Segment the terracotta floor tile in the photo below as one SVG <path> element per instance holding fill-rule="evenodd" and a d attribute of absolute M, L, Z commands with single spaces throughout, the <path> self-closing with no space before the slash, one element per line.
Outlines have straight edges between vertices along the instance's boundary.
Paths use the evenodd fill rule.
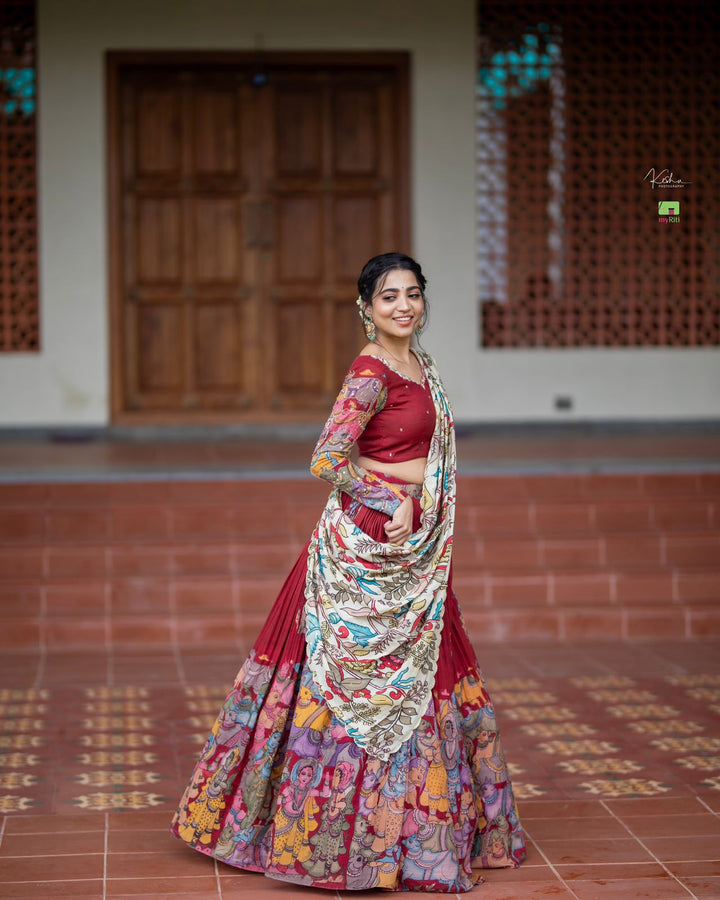
<path fill-rule="evenodd" d="M 524 882 L 552 881 L 557 879 L 549 865 L 544 861 L 537 848 L 531 842 L 528 846 L 528 853 L 527 858 L 519 868 L 484 869 L 479 865 L 473 866 L 473 875 L 482 877 L 485 882 L 495 884 L 518 884 Z"/>
<path fill-rule="evenodd" d="M 109 624 L 103 612 L 96 616 L 87 615 L 68 617 L 47 616 L 42 627 L 44 645 L 51 651 L 56 649 L 67 650 L 74 647 L 81 650 L 91 645 L 97 649 L 106 646 L 109 632 Z"/>
<path fill-rule="evenodd" d="M 219 894 L 217 888 L 206 890 L 197 890 L 192 887 L 193 879 L 181 879 L 175 886 L 167 887 L 160 893 L 155 892 L 149 893 L 122 893 L 118 894 L 114 892 L 116 887 L 122 888 L 122 884 L 117 885 L 113 884 L 112 891 L 106 895 L 116 900 L 174 900 L 174 898 L 184 898 L 184 900 L 219 900 Z M 149 880 L 146 884 L 148 890 L 152 891 L 153 881 Z"/>
<path fill-rule="evenodd" d="M 42 671 L 42 686 L 55 686 L 61 684 L 74 684 L 85 685 L 95 683 L 105 683 L 107 679 L 108 665 L 108 658 L 103 656 L 94 657 L 83 653 L 83 658 L 79 659 L 75 656 L 65 652 L 57 655 L 48 654 L 44 663 Z"/>
<path fill-rule="evenodd" d="M 698 799 L 704 809 L 708 808 L 720 814 L 720 792 L 711 793 L 705 790 L 698 790 Z"/>
<path fill-rule="evenodd" d="M 227 611 L 219 612 L 208 611 L 192 615 L 188 613 L 176 617 L 175 624 L 175 635 L 177 643 L 181 646 L 210 646 L 227 644 L 228 640 L 235 640 L 236 632 L 243 627 L 245 617 L 237 617 L 228 606 Z"/>
<path fill-rule="evenodd" d="M 634 835 L 642 839 L 650 837 L 675 837 L 680 834 L 687 837 L 716 835 L 720 839 L 720 818 L 708 813 L 696 815 L 650 816 L 635 816 L 626 818 L 625 822 Z M 718 851 L 720 854 L 720 840 L 718 840 Z"/>
<path fill-rule="evenodd" d="M 658 797 L 658 798 L 613 799 L 606 801 L 611 811 L 623 820 L 634 817 L 690 815 L 700 814 L 706 811 L 695 797 L 691 797 L 679 799 L 675 798 Z M 632 827 L 631 823 L 627 823 Z"/>
<path fill-rule="evenodd" d="M 35 578 L 44 570 L 42 549 L 37 547 L 29 548 L 18 547 L 4 549 L 0 548 L 0 571 L 3 579 L 22 580 Z"/>
<path fill-rule="evenodd" d="M 48 496 L 48 485 L 40 483 L 25 483 L 21 484 L 11 483 L 2 483 L 0 487 L 0 505 L 15 506 L 30 504 L 44 504 Z M 18 449 L 6 444 L 3 448 L 3 461 L 6 462 L 12 459 L 22 458 L 22 449 L 18 455 Z"/>
<path fill-rule="evenodd" d="M 110 853 L 107 859 L 107 878 L 112 879 L 121 879 L 129 877 L 142 878 L 157 878 L 205 875 L 214 871 L 213 860 L 197 852 L 190 852 L 177 841 L 172 843 L 165 852 L 147 853 Z"/>
<path fill-rule="evenodd" d="M 654 855 L 662 861 L 677 861 L 714 860 L 720 857 L 720 840 L 716 835 L 684 837 L 681 833 L 673 837 L 651 838 L 646 838 L 642 841 Z"/>
<path fill-rule="evenodd" d="M 23 650 L 15 653 L 6 652 L 0 655 L 0 682 L 4 688 L 24 688 L 36 682 L 42 658 L 41 654 L 35 649 L 28 651 Z"/>
<path fill-rule="evenodd" d="M 561 568 L 565 567 L 572 568 L 594 567 L 601 563 L 601 544 L 599 538 L 569 538 L 562 540 L 542 540 L 540 548 L 540 558 L 542 562 L 554 568 Z"/>
<path fill-rule="evenodd" d="M 108 836 L 108 853 L 144 853 L 151 852 L 162 853 L 174 848 L 177 844 L 177 839 L 169 831 L 169 818 L 164 824 L 168 827 L 163 829 L 145 830 L 141 831 L 132 829 L 120 831 L 111 831 Z"/>
<path fill-rule="evenodd" d="M 689 610 L 689 637 L 701 639 L 712 637 L 720 628 L 720 611 L 713 605 Z"/>
<path fill-rule="evenodd" d="M 117 831 L 160 831 L 167 832 L 170 826 L 170 820 L 165 811 L 145 810 L 124 810 L 110 813 L 108 817 L 108 829 L 111 834 Z"/>
<path fill-rule="evenodd" d="M 646 473 L 641 475 L 642 489 L 644 494 L 652 493 L 656 493 L 667 496 L 680 495 L 684 495 L 688 493 L 688 487 L 687 480 L 680 476 L 674 473 Z M 699 476 L 695 476 L 694 480 L 699 488 Z"/>
<path fill-rule="evenodd" d="M 576 609 L 574 610 L 564 610 L 562 616 L 564 637 L 569 640 L 582 640 L 589 637 L 596 638 L 602 636 L 608 639 L 621 639 L 623 635 L 623 616 L 614 610 L 592 609 Z"/>
<path fill-rule="evenodd" d="M 517 783 L 521 788 L 547 791 L 547 799 L 520 800 L 520 812 L 531 839 L 528 863 L 519 870 L 487 870 L 481 900 L 519 900 L 573 896 L 544 862 L 535 842 L 557 863 L 561 875 L 588 895 L 623 900 L 626 895 L 666 900 L 665 895 L 644 893 L 656 883 L 677 885 L 625 830 L 623 824 L 661 851 L 692 844 L 693 852 L 709 856 L 717 846 L 716 820 L 694 794 L 701 793 L 710 807 L 720 811 L 720 793 L 698 785 L 714 773 L 678 767 L 676 759 L 716 751 L 683 749 L 684 731 L 671 728 L 674 717 L 648 715 L 651 721 L 667 724 L 658 737 L 678 739 L 678 749 L 651 747 L 654 732 L 634 732 L 632 716 L 610 717 L 610 705 L 671 705 L 678 708 L 677 724 L 700 723 L 703 738 L 717 733 L 708 698 L 691 698 L 686 685 L 671 685 L 665 676 L 718 673 L 718 642 L 665 640 L 646 642 L 572 642 L 540 644 L 528 628 L 525 643 L 489 644 L 487 632 L 478 632 L 481 663 L 492 680 L 525 680 L 525 686 L 500 688 L 498 705 L 509 759 L 518 769 Z M 163 796 L 161 808 L 109 812 L 109 897 L 154 900 L 173 897 L 216 898 L 221 883 L 224 900 L 317 897 L 319 892 L 243 873 L 188 850 L 168 833 L 171 812 L 198 755 L 203 736 L 249 648 L 216 642 L 208 629 L 205 644 L 182 647 L 176 659 L 169 645 L 156 652 L 132 644 L 103 653 L 21 653 L 0 654 L 0 684 L 27 689 L 42 670 L 41 684 L 50 692 L 41 732 L 17 723 L 17 738 L 41 737 L 45 744 L 33 749 L 43 781 L 23 791 L 38 805 L 34 814 L 7 815 L 0 863 L 28 863 L 24 856 L 41 847 L 30 863 L 59 867 L 77 847 L 99 848 L 107 816 L 93 812 L 53 816 L 39 811 L 67 810 L 79 795 L 97 793 L 97 804 L 110 790 L 76 784 L 78 773 L 90 779 L 131 767 L 129 763 L 102 762 L 103 740 L 151 739 L 137 748 L 154 759 L 131 764 L 138 772 L 162 772 L 162 781 L 141 789 Z M 173 549 L 163 525 L 181 508 L 186 534 L 208 534 L 209 562 L 231 546 L 234 562 L 271 564 L 282 556 L 292 563 L 310 527 L 287 504 L 287 484 L 216 483 L 211 487 L 200 478 L 187 495 L 181 485 L 149 485 L 123 495 L 118 485 L 83 493 L 56 491 L 55 521 L 102 515 L 125 505 L 125 536 L 116 533 L 112 549 L 124 572 L 112 578 L 111 615 L 149 623 L 174 622 L 173 638 L 190 627 L 194 603 L 207 600 L 218 614 L 235 603 L 243 615 L 245 644 L 280 587 L 274 571 L 242 579 L 235 575 L 169 577 L 161 559 L 157 576 L 132 574 L 138 561 L 154 566 L 152 554 Z M 638 509 L 645 521 L 645 538 L 656 540 L 646 516 L 653 500 L 652 484 L 623 476 L 610 483 L 579 476 L 549 485 L 544 480 L 517 478 L 514 486 L 495 478 L 494 494 L 514 500 L 503 527 L 492 528 L 472 506 L 460 515 L 470 542 L 485 539 L 500 549 L 517 533 L 526 542 L 539 526 L 552 530 L 536 533 L 553 554 L 563 549 L 580 526 L 591 540 L 606 532 L 599 519 L 585 521 L 585 513 L 601 495 L 609 516 L 632 495 L 647 491 Z M 598 612 L 592 604 L 614 587 L 649 610 L 642 622 L 650 626 L 670 598 L 668 587 L 683 587 L 682 576 L 647 575 L 634 561 L 614 575 L 566 572 L 567 584 L 556 578 L 554 602 L 574 616 L 582 629 Z M 505 570 L 479 575 L 469 568 L 462 580 L 465 608 L 482 612 L 486 585 L 494 578 L 489 596 L 508 608 L 507 624 L 520 608 L 543 600 L 547 574 Z M 569 708 L 578 723 L 596 728 L 583 748 L 567 756 L 538 749 L 543 742 L 574 743 L 567 734 L 543 736 L 527 731 L 533 705 Z M 557 764 L 570 758 L 600 768 L 605 759 L 642 764 L 636 777 L 650 790 L 652 779 L 672 789 L 661 798 L 599 799 L 623 782 L 624 774 L 568 772 Z M 144 689 L 148 710 L 136 713 L 152 724 L 124 728 L 85 724 L 104 715 L 129 716 L 128 711 L 88 711 L 84 688 L 111 686 L 112 703 L 125 704 L 124 690 Z M 49 620 L 100 610 L 92 585 L 104 583 L 80 578 L 76 597 L 68 576 L 48 582 Z M 17 889 L 19 898 L 98 897 L 98 878 L 70 881 L 62 873 L 46 890 L 20 882 L 0 887 L 0 898 Z M 624 674 L 658 700 L 591 699 L 590 688 L 573 684 L 578 676 L 599 676 L 597 687 Z M 703 860 L 694 855 L 668 864 L 680 876 L 697 879 L 700 900 L 713 895 L 720 872 L 717 855 Z M 292 483 L 305 506 L 301 514 L 314 522 L 325 489 L 307 480 Z M 273 550 L 265 501 L 284 509 L 284 550 Z M 462 503 L 477 497 L 487 512 L 493 488 L 471 478 Z M 184 684 L 209 688 L 213 697 L 192 711 Z M 157 512 L 144 545 L 135 504 Z M 605 755 L 592 746 L 610 733 L 619 750 Z M 717 583 L 704 575 L 696 600 L 715 595 Z M 212 503 L 222 509 L 227 527 L 214 531 Z M 561 491 L 560 502 L 535 503 L 551 489 Z M 563 518 L 563 497 L 573 498 L 574 519 Z M 550 704 L 528 699 L 533 692 L 554 694 Z M 511 706 L 529 708 L 516 720 L 502 711 Z M 192 449 L 179 446 L 175 459 L 187 462 Z M 676 515 L 678 525 L 696 520 L 695 512 Z M 199 539 L 191 542 L 192 553 L 203 553 L 206 545 Z M 259 518 L 259 529 L 246 529 L 246 518 Z M 44 511 L 46 490 L 31 509 Z M 203 571 L 205 562 L 199 558 L 190 567 Z M 615 522 L 627 525 L 628 509 Z M 5 734 L 13 736 L 10 716 Z M 609 543 L 625 541 L 616 533 Z M 161 464 L 160 448 L 152 449 Z"/>
<path fill-rule="evenodd" d="M 20 649 L 29 651 L 38 649 L 41 645 L 42 637 L 42 622 L 39 611 L 35 615 L 15 617 L 3 617 L 0 638 L 3 648 L 9 648 Z"/>
<path fill-rule="evenodd" d="M 217 886 L 217 880 L 212 872 L 206 876 L 198 876 L 170 875 L 162 877 L 134 877 L 131 873 L 135 870 L 129 870 L 128 876 L 120 878 L 108 878 L 106 882 L 106 897 L 115 899 L 125 897 L 131 897 L 135 900 L 139 897 L 152 898 L 156 900 L 166 900 L 166 898 L 183 897 L 192 900 L 197 896 L 204 897 L 209 894 L 215 900 L 219 897 Z"/>
<path fill-rule="evenodd" d="M 173 683 L 178 680 L 177 664 L 174 657 L 159 657 L 145 662 L 131 658 L 115 657 L 112 661 L 112 673 L 114 682 L 119 685 L 136 685 L 140 679 L 140 672 L 144 683 L 156 682 Z"/>
<path fill-rule="evenodd" d="M 142 673 L 149 668 L 156 668 L 163 667 L 174 660 L 174 656 L 172 650 L 168 648 L 161 650 L 148 650 L 142 647 L 136 647 L 114 653 L 113 662 L 115 666 L 124 665 L 132 667 L 142 666 Z M 137 681 L 138 685 L 142 685 L 141 671 L 137 671 L 138 676 Z"/>
<path fill-rule="evenodd" d="M 111 603 L 113 615 L 123 615 L 137 613 L 156 612 L 170 614 L 170 580 L 163 578 L 152 578 L 132 577 L 117 580 L 111 583 Z"/>
<path fill-rule="evenodd" d="M 115 615 L 110 624 L 111 635 L 110 639 L 113 647 L 119 650 L 140 645 L 145 647 L 156 645 L 163 648 L 170 646 L 172 630 L 172 620 L 167 614 L 157 614 L 151 615 Z"/>
<path fill-rule="evenodd" d="M 111 510 L 112 533 L 115 540 L 127 540 L 136 541 L 146 539 L 160 541 L 167 539 L 169 535 L 170 516 L 169 511 L 159 506 L 145 506 L 129 505 L 125 507 L 118 506 Z"/>
<path fill-rule="evenodd" d="M 218 875 L 223 881 L 223 891 L 232 887 L 233 880 L 237 881 L 238 885 L 248 889 L 259 889 L 267 886 L 274 887 L 284 891 L 293 889 L 296 885 L 270 878 L 262 873 L 249 872 L 226 865 L 218 865 Z"/>
<path fill-rule="evenodd" d="M 698 900 L 717 900 L 720 896 L 720 877 L 689 877 L 682 879 L 683 883 L 690 889 Z"/>
<path fill-rule="evenodd" d="M 714 858 L 710 860 L 676 861 L 669 861 L 665 863 L 667 869 L 683 881 L 692 876 L 705 877 L 720 877 L 720 854 Z"/>
<path fill-rule="evenodd" d="M 233 580 L 225 577 L 208 578 L 202 579 L 193 579 L 177 580 L 175 587 L 175 607 L 178 612 L 186 612 L 194 613 L 211 611 L 222 612 L 228 612 L 233 609 Z"/>
<path fill-rule="evenodd" d="M 561 816 L 553 818 L 537 819 L 529 819 L 523 815 L 523 820 L 527 831 L 535 841 L 541 844 L 545 840 L 561 839 L 577 837 L 588 838 L 622 838 L 627 836 L 627 831 L 621 823 L 611 817 L 583 818 L 576 818 Z"/>
<path fill-rule="evenodd" d="M 179 506 L 171 510 L 172 536 L 188 539 L 224 538 L 230 533 L 233 515 L 233 509 L 227 506 L 217 505 L 208 506 L 194 505 L 190 507 Z"/>
<path fill-rule="evenodd" d="M 548 594 L 548 580 L 545 575 L 516 577 L 511 576 L 491 578 L 486 579 L 488 603 L 491 607 L 501 608 L 508 603 L 517 606 L 534 606 L 547 604 Z M 458 590 L 458 595 L 462 597 L 463 609 L 467 609 L 472 601 L 479 595 L 478 591 L 462 591 Z"/>
<path fill-rule="evenodd" d="M 563 879 L 568 882 L 573 882 L 577 880 L 621 880 L 631 878 L 638 878 L 649 879 L 655 877 L 666 877 L 667 873 L 661 864 L 654 862 L 646 863 L 582 863 L 570 865 L 557 865 L 556 870 Z"/>
<path fill-rule="evenodd" d="M 0 614 L 4 617 L 16 618 L 21 617 L 25 618 L 30 617 L 35 618 L 41 614 L 41 598 L 42 592 L 40 584 L 18 585 L 9 585 L 0 585 Z"/>
<path fill-rule="evenodd" d="M 89 509 L 63 509 L 51 510 L 46 516 L 46 530 L 48 539 L 58 542 L 101 542 L 109 537 L 110 529 L 110 523 L 109 514 L 103 509 L 91 508 Z"/>
<path fill-rule="evenodd" d="M 615 589 L 617 602 L 622 605 L 628 603 L 673 603 L 673 574 L 670 570 L 646 573 L 620 573 L 615 579 Z"/>
<path fill-rule="evenodd" d="M 592 862 L 647 862 L 652 859 L 651 855 L 635 840 L 629 836 L 624 839 L 580 839 L 576 838 L 564 840 L 542 840 L 541 845 L 542 849 L 552 864 L 572 864 Z"/>
<path fill-rule="evenodd" d="M 198 657 L 192 653 L 192 648 L 181 648 L 179 654 L 187 680 L 191 682 L 202 683 L 206 682 L 224 686 L 229 690 L 234 679 L 249 651 L 249 646 L 239 644 L 237 648 L 225 653 L 219 652 L 217 656 L 211 659 L 204 657 Z"/>
<path fill-rule="evenodd" d="M 37 815 L 7 816 L 4 832 L 5 836 L 22 835 L 63 834 L 69 832 L 103 832 L 105 827 L 105 816 L 97 813 L 89 813 L 82 815 Z"/>
<path fill-rule="evenodd" d="M 534 819 L 563 817 L 574 818 L 590 818 L 594 817 L 609 818 L 610 814 L 599 801 L 569 800 L 571 801 L 539 800 L 524 800 L 522 807 L 522 816 L 529 821 Z"/>
<path fill-rule="evenodd" d="M 31 881 L 12 884 L 0 884 L 0 899 L 5 900 L 104 900 L 103 883 L 101 879 L 83 879 L 81 880 L 51 881 L 45 882 Z"/>
<path fill-rule="evenodd" d="M 25 834 L 4 834 L 0 850 L 0 858 L 15 857 L 27 857 L 95 853 L 104 853 L 104 830 L 80 832 L 75 831 L 29 836 Z M 32 861 L 27 864 L 32 867 Z"/>
<path fill-rule="evenodd" d="M 581 532 L 593 530 L 591 515 L 591 506 L 587 502 L 577 503 L 570 502 L 558 504 L 544 502 L 535 504 L 534 513 L 535 527 L 539 532 L 544 533 L 576 534 Z"/>
<path fill-rule="evenodd" d="M 101 580 L 85 582 L 79 580 L 73 583 L 63 583 L 47 585 L 44 589 L 44 593 L 47 613 L 54 616 L 69 615 L 83 615 L 104 614 L 106 606 L 106 582 Z"/>
<path fill-rule="evenodd" d="M 52 504 L 63 504 L 76 505 L 81 503 L 89 505 L 105 502 L 109 495 L 110 485 L 106 482 L 94 482 L 85 484 L 71 483 L 58 483 L 47 485 L 48 498 Z M 97 449 L 89 446 L 81 448 L 77 445 L 62 447 L 55 447 L 55 454 L 60 457 L 82 457 L 83 451 L 92 453 Z"/>
<path fill-rule="evenodd" d="M 683 608 L 671 608 L 667 606 L 655 606 L 649 607 L 640 606 L 628 608 L 625 612 L 627 636 L 633 641 L 652 640 L 661 637 L 670 639 L 673 635 L 685 637 L 690 637 L 692 633 L 688 627 L 686 612 Z"/>
<path fill-rule="evenodd" d="M 244 880 L 236 885 L 229 883 L 227 879 L 221 880 L 223 900 L 277 900 L 281 898 L 288 900 L 317 900 L 318 890 L 312 888 L 281 882 L 275 879 L 257 876 L 262 879 L 262 884 L 254 885 L 246 884 Z M 339 894 L 330 890 L 323 890 L 321 894 L 329 900 L 334 900 Z M 345 897 L 353 895 L 357 892 L 346 892 L 341 895 Z M 364 892 L 368 897 L 378 892 Z"/>
<path fill-rule="evenodd" d="M 662 878 L 633 878 L 609 881 L 601 879 L 594 881 L 583 881 L 573 882 L 572 888 L 579 900 L 689 900 L 689 894 L 679 883 L 669 876 Z"/>
<path fill-rule="evenodd" d="M 509 884 L 498 884 L 488 881 L 477 888 L 470 894 L 457 896 L 477 896 L 478 900 L 549 900 L 574 900 L 574 896 L 571 891 L 555 878 L 545 880 L 521 882 Z M 344 900 L 352 900 L 353 893 L 344 891 L 341 895 Z M 441 896 L 435 894 L 431 894 L 428 896 Z"/>
<path fill-rule="evenodd" d="M 103 853 L 49 856 L 34 856 L 30 862 L 27 858 L 0 858 L 0 883 L 24 882 L 30 879 L 44 881 L 59 881 L 71 879 L 96 878 L 103 876 Z"/>

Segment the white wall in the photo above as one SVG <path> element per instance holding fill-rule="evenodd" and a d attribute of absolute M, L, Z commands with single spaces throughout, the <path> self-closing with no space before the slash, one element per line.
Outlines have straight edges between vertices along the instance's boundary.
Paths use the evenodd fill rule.
<path fill-rule="evenodd" d="M 466 377 L 454 370 L 451 390 L 456 419 L 466 421 L 540 421 L 553 422 L 615 420 L 695 420 L 720 417 L 720 352 L 711 349 L 683 350 L 652 348 L 633 350 L 612 349 L 524 350 L 492 350 L 470 355 L 470 341 L 466 341 L 470 360 Z M 557 396 L 570 396 L 574 402 L 572 412 L 556 411 L 554 401 Z M 458 340 L 455 351 L 443 348 L 442 363 L 459 355 Z"/>
<path fill-rule="evenodd" d="M 408 50 L 412 55 L 412 176 L 414 249 L 429 277 L 433 307 L 432 323 L 422 343 L 437 356 L 459 420 L 514 419 L 720 417 L 720 353 L 701 350 L 480 351 L 475 301 L 474 0 L 363 0 L 112 0 L 39 0 L 39 193 L 42 353 L 0 356 L 0 425 L 103 425 L 109 422 L 106 178 L 105 165 L 104 52 L 109 49 L 254 49 L 257 34 L 266 50 Z M 573 414 L 555 413 L 551 404 L 556 393 L 573 394 L 576 404 Z"/>

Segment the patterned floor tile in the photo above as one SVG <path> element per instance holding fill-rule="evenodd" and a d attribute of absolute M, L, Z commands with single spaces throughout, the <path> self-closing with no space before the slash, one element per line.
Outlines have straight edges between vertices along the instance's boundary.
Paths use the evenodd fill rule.
<path fill-rule="evenodd" d="M 495 677 L 490 684 L 531 844 L 530 860 L 520 871 L 487 872 L 484 900 L 526 900 L 539 897 L 624 900 L 633 896 L 661 897 L 651 890 L 685 881 L 699 900 L 710 900 L 720 881 L 717 859 L 720 822 L 720 736 L 718 654 L 710 648 L 699 647 L 691 671 L 682 653 L 672 662 L 672 648 L 632 648 L 589 648 L 582 666 L 578 654 L 558 647 L 554 656 L 545 648 L 507 648 L 516 672 L 531 665 L 533 674 Z M 170 816 L 216 713 L 232 683 L 241 659 L 196 651 L 185 671 L 199 676 L 182 682 L 176 661 L 163 656 L 145 679 L 146 654 L 90 664 L 90 682 L 60 676 L 61 659 L 49 659 L 44 683 L 31 679 L 0 690 L 0 870 L 2 899 L 73 897 L 77 900 L 102 898 L 102 872 L 106 870 L 105 898 L 218 897 L 221 883 L 223 900 L 299 896 L 297 890 L 220 866 L 181 847 L 167 832 Z M 33 856 L 32 878 L 43 878 L 41 891 L 28 879 L 28 857 Z M 107 843 L 108 866 L 97 869 Z M 26 672 L 38 670 L 26 660 Z M 122 675 L 111 684 L 113 671 Z M 642 845 L 662 860 L 659 864 Z"/>

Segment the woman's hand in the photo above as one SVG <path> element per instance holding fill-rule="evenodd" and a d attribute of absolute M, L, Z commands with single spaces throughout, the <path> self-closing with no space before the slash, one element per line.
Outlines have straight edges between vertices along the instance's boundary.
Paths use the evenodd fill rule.
<path fill-rule="evenodd" d="M 394 545 L 401 545 L 412 535 L 413 515 L 414 510 L 412 498 L 406 497 L 396 509 L 391 520 L 384 525 L 384 528 L 390 543 Z"/>

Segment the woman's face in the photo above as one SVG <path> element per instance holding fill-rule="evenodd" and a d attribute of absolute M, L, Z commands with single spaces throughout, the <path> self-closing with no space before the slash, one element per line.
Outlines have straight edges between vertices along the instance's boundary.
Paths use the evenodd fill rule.
<path fill-rule="evenodd" d="M 298 774 L 298 780 L 300 785 L 304 787 L 312 780 L 313 774 L 313 770 L 309 767 L 303 767 Z"/>
<path fill-rule="evenodd" d="M 371 316 L 375 325 L 377 337 L 382 344 L 383 338 L 393 340 L 410 338 L 421 321 L 424 309 L 424 302 L 421 290 L 412 271 L 401 269 L 394 269 L 387 273 L 380 289 L 375 290 L 371 308 L 367 310 Z"/>

